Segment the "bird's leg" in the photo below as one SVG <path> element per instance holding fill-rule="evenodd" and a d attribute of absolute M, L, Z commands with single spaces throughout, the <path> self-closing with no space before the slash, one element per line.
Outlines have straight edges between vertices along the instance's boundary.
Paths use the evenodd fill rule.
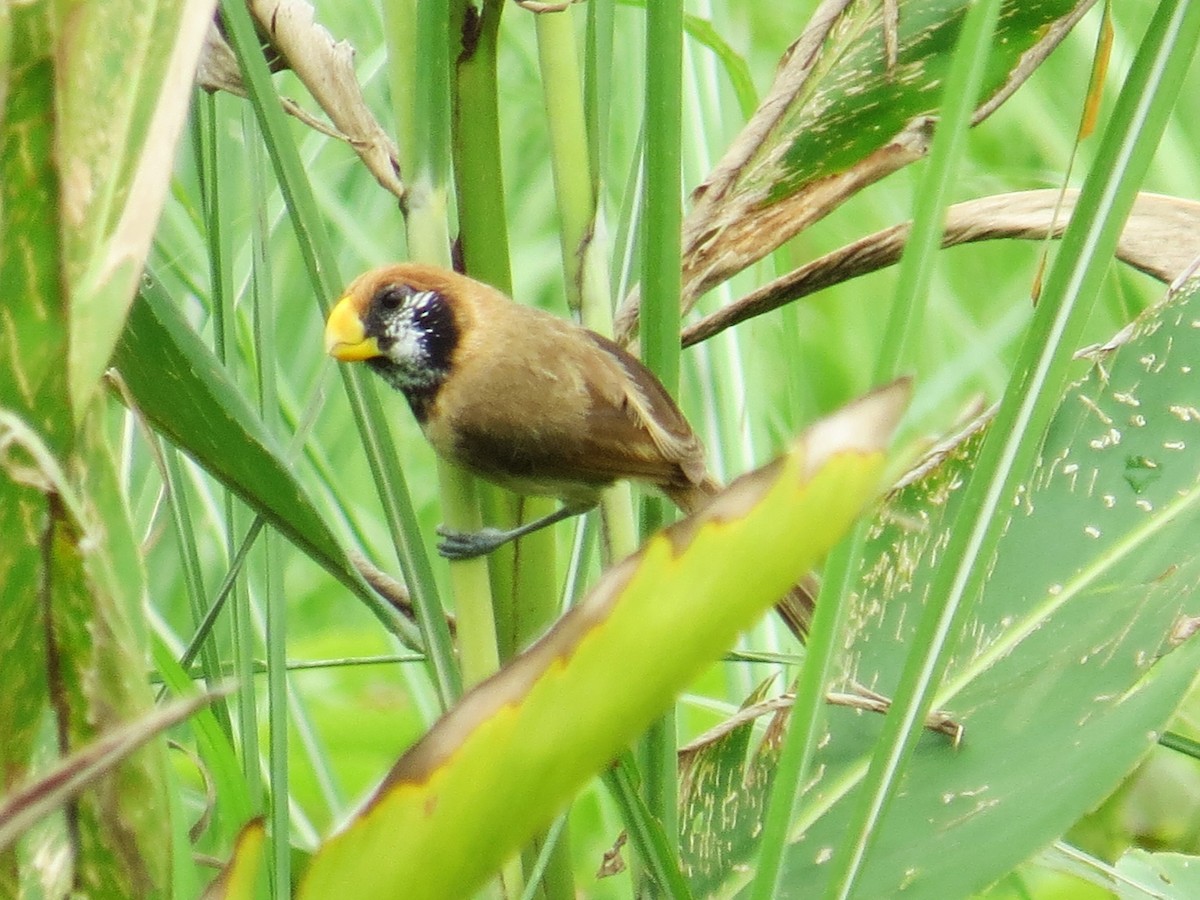
<path fill-rule="evenodd" d="M 486 527 L 474 532 L 457 532 L 440 525 L 436 531 L 443 539 L 437 546 L 438 551 L 443 557 L 453 560 L 463 560 L 485 555 L 506 543 L 593 508 L 594 504 L 583 506 L 566 504 L 550 514 L 511 529 L 502 529 Z"/>

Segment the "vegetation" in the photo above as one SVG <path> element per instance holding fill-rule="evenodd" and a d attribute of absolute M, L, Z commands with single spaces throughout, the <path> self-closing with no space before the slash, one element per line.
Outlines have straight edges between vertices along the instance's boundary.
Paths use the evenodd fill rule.
<path fill-rule="evenodd" d="M 0 733 L 0 895 L 321 896 L 332 883 L 349 895 L 668 896 L 1188 896 L 1200 783 L 1194 761 L 1196 452 L 1195 208 L 1200 128 L 1178 97 L 1196 96 L 1200 8 L 1185 2 L 851 2 L 821 25 L 812 3 L 524 3 L 388 0 L 382 4 L 220 4 L 220 33 L 202 50 L 213 7 L 200 1 L 0 4 L 0 280 L 7 295 L 0 324 Z M 512 499 L 435 461 L 400 397 L 322 353 L 323 316 L 349 278 L 374 265 L 408 258 L 459 266 L 519 298 L 630 341 L 678 397 L 724 481 L 740 480 L 721 511 L 654 538 L 672 513 L 625 487 L 594 514 L 476 562 L 450 566 L 431 553 L 435 528 L 540 515 L 549 501 Z M 806 646 L 761 611 L 822 558 L 822 598 Z M 506 666 L 556 621 L 553 642 Z"/>

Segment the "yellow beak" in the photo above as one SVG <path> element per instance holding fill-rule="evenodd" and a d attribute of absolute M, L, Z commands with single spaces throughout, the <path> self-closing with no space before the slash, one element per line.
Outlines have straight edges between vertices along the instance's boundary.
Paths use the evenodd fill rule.
<path fill-rule="evenodd" d="M 351 296 L 347 296 L 340 299 L 329 315 L 325 330 L 325 349 L 328 354 L 338 360 L 346 362 L 361 361 L 383 355 L 374 337 L 366 337 L 363 324 Z"/>

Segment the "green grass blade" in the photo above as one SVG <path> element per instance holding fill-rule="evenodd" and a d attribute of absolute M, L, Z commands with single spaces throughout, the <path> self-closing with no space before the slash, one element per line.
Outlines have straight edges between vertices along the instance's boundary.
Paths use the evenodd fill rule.
<path fill-rule="evenodd" d="M 178 451 L 160 441 L 164 466 L 165 500 L 178 544 L 192 625 L 196 636 L 193 653 L 198 652 L 204 676 L 211 684 L 221 677 L 218 647 L 208 638 L 212 628 L 203 628 L 206 610 L 201 567 L 193 523 L 189 510 L 186 486 Z M 213 712 L 228 733 L 232 733 L 227 705 L 221 701 L 214 704 Z"/>
<path fill-rule="evenodd" d="M 214 784 L 218 816 L 241 826 L 261 809 L 262 799 L 243 773 L 238 756 L 228 732 L 223 729 L 210 710 L 204 709 L 197 713 L 190 722 L 198 753 Z M 164 684 L 175 697 L 182 698 L 196 695 L 196 687 L 191 676 L 176 660 L 171 650 L 157 634 L 152 634 L 150 650 L 156 669 Z M 252 736 L 248 747 L 243 750 L 257 765 L 256 736 Z"/>
<path fill-rule="evenodd" d="M 651 879 L 649 889 L 674 900 L 688 900 L 692 893 L 680 870 L 676 846 L 678 842 L 668 836 L 663 825 L 651 810 L 637 787 L 638 778 L 633 777 L 636 767 L 631 754 L 625 754 L 602 776 L 620 811 L 625 828 L 630 837 L 630 843 Z"/>
<path fill-rule="evenodd" d="M 646 6 L 647 53 L 644 121 L 651 124 L 646 133 L 644 212 L 641 237 L 641 289 L 644 313 L 644 329 L 641 342 L 642 358 L 672 396 L 678 396 L 680 381 L 680 240 L 682 216 L 681 182 L 683 14 L 683 0 L 659 0 Z M 675 725 L 674 716 L 669 714 L 650 729 L 642 742 L 645 802 L 660 821 L 672 849 L 678 845 L 678 807 Z M 643 500 L 642 536 L 658 530 L 669 518 L 663 499 L 647 498 Z"/>
<path fill-rule="evenodd" d="M 367 374 L 342 365 L 339 369 L 362 441 L 417 616 L 432 680 L 444 707 L 461 692 L 461 682 L 445 618 L 397 452 L 376 394 L 365 383 Z M 314 290 L 322 316 L 328 311 L 330 299 L 337 296 L 343 286 L 304 168 L 289 134 L 246 7 L 239 2 L 224 2 L 221 7 L 264 138 Z"/>
<path fill-rule="evenodd" d="M 749 119 L 753 114 L 758 104 L 758 95 L 746 61 L 721 35 L 710 21 L 691 14 L 684 14 L 684 28 L 689 36 L 712 51 L 721 64 L 737 97 L 739 108 L 744 118 Z"/>

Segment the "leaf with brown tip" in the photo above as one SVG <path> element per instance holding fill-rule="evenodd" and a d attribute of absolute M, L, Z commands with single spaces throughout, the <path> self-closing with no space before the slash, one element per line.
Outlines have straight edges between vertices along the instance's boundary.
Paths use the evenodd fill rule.
<path fill-rule="evenodd" d="M 526 841 L 665 709 L 687 682 L 722 653 L 781 593 L 825 554 L 873 496 L 884 462 L 883 449 L 907 401 L 908 385 L 900 381 L 866 397 L 809 429 L 784 457 L 735 481 L 702 511 L 651 539 L 644 549 L 617 566 L 539 642 L 462 698 L 397 764 L 359 815 L 316 853 L 301 886 L 301 898 L 334 896 L 433 898 L 466 896 Z M 670 645 L 671 653 L 649 653 L 647 648 Z"/>

